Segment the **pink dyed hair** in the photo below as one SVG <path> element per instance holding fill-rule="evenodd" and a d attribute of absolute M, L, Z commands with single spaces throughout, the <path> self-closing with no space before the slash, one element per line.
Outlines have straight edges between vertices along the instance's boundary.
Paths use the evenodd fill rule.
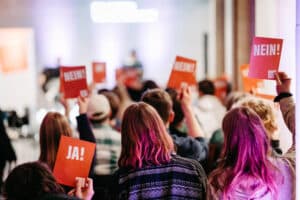
<path fill-rule="evenodd" d="M 171 154 L 174 150 L 173 142 L 169 134 L 168 134 L 164 124 L 157 112 L 153 107 L 143 102 L 139 102 L 131 105 L 126 110 L 123 118 L 121 131 L 122 137 L 122 149 L 120 157 L 118 163 L 120 167 L 126 167 L 135 169 L 137 168 L 141 168 L 144 166 L 154 165 L 158 165 L 169 162 L 171 158 Z"/>
<path fill-rule="evenodd" d="M 217 169 L 212 172 L 209 178 L 210 185 L 217 191 L 217 190 L 221 191 L 224 200 L 231 196 L 231 192 L 242 180 L 246 176 L 260 180 L 267 186 L 273 197 L 273 199 L 276 199 L 277 193 L 277 186 L 275 182 L 275 178 L 277 170 L 275 166 L 269 161 L 268 157 L 270 148 L 265 128 L 259 116 L 249 108 L 245 107 L 238 107 L 229 111 L 225 116 L 223 120 L 224 142 L 222 156 L 222 160 Z"/>

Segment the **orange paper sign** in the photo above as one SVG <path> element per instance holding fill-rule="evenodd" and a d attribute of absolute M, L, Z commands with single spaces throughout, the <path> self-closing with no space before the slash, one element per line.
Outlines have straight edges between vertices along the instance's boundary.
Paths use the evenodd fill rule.
<path fill-rule="evenodd" d="M 88 90 L 87 86 L 86 73 L 85 66 L 81 66 L 69 67 L 61 66 L 60 69 L 60 92 L 64 93 L 64 97 L 67 98 L 75 98 L 79 96 L 83 96 L 84 97 L 88 95 Z"/>
<path fill-rule="evenodd" d="M 245 64 L 241 66 L 240 65 L 240 70 L 242 78 L 243 86 L 244 91 L 247 92 L 253 92 L 253 90 L 256 90 L 259 86 L 260 85 L 261 85 L 263 81 L 259 79 L 250 78 L 247 76 L 249 71 L 249 64 Z"/>
<path fill-rule="evenodd" d="M 214 80 L 213 80 L 215 88 L 215 96 L 217 96 L 221 101 L 225 101 L 223 100 L 225 99 L 227 95 L 229 82 L 227 76 L 225 75 L 219 77 Z"/>
<path fill-rule="evenodd" d="M 142 71 L 139 69 L 131 67 L 124 67 L 122 68 L 116 69 L 116 81 L 125 85 L 125 86 L 132 87 L 133 87 L 140 82 L 141 74 L 142 76 Z"/>
<path fill-rule="evenodd" d="M 94 62 L 92 63 L 93 73 L 93 82 L 96 83 L 102 83 L 106 81 L 106 63 L 104 62 Z"/>
<path fill-rule="evenodd" d="M 188 59 L 190 58 L 185 58 L 180 56 L 176 56 L 176 59 L 168 81 L 167 87 L 178 89 L 184 84 L 187 85 L 195 85 L 197 84 L 196 77 L 196 60 Z"/>
<path fill-rule="evenodd" d="M 243 87 L 244 91 L 247 92 L 251 93 L 255 96 L 270 100 L 274 99 L 274 95 L 259 93 L 259 92 L 264 86 L 264 81 L 260 79 L 249 78 L 247 75 L 249 70 L 249 64 L 245 64 L 241 66 L 240 69 L 242 77 Z"/>
<path fill-rule="evenodd" d="M 75 185 L 75 180 L 77 177 L 84 178 L 88 177 L 89 172 L 91 164 L 95 150 L 95 145 L 96 144 L 65 136 L 61 136 L 60 142 L 58 150 L 54 167 L 53 173 L 58 183 L 74 187 Z"/>
<path fill-rule="evenodd" d="M 259 37 L 255 37 L 253 40 L 250 61 L 250 67 L 248 76 L 252 78 L 267 79 L 275 79 L 274 74 L 274 73 L 278 71 L 282 47 L 283 39 L 267 38 Z"/>

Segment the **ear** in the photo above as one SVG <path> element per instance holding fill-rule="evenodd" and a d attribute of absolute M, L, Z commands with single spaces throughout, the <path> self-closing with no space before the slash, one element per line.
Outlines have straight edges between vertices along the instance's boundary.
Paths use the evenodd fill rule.
<path fill-rule="evenodd" d="M 173 122 L 175 115 L 174 111 L 172 109 L 171 112 L 170 112 L 168 121 L 169 123 Z"/>

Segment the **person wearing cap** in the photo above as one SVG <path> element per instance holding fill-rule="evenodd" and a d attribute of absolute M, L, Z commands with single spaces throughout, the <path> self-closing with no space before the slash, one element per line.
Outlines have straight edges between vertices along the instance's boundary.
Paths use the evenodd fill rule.
<path fill-rule="evenodd" d="M 117 167 L 117 163 L 121 150 L 121 134 L 115 130 L 110 126 L 109 119 L 111 112 L 110 104 L 107 98 L 104 95 L 99 94 L 95 95 L 92 95 L 89 101 L 87 108 L 87 116 L 92 124 L 92 128 L 94 135 L 96 139 L 96 163 L 94 169 L 95 175 L 104 175 L 111 174 L 115 171 Z"/>
<path fill-rule="evenodd" d="M 80 114 L 77 118 L 78 126 L 78 130 L 80 134 L 90 138 L 94 137 L 96 144 L 96 153 L 94 158 L 93 169 L 93 173 L 94 187 L 95 193 L 94 198 L 100 197 L 104 197 L 108 192 L 108 188 L 110 184 L 113 180 L 113 174 L 117 169 L 117 163 L 120 155 L 121 149 L 121 134 L 111 127 L 109 121 L 110 123 L 111 108 L 108 99 L 104 95 L 100 94 L 94 94 L 89 99 L 78 97 L 79 109 Z M 89 130 L 89 126 L 91 126 L 92 130 Z"/>

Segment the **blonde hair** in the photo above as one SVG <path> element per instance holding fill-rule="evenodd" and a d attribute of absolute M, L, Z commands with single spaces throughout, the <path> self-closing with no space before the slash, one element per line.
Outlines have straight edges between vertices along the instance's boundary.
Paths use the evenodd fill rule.
<path fill-rule="evenodd" d="M 122 137 L 122 149 L 120 158 L 118 162 L 120 167 L 126 167 L 135 169 L 138 168 L 142 168 L 143 166 L 156 165 L 164 164 L 169 162 L 171 158 L 171 154 L 174 150 L 174 145 L 172 139 L 168 133 L 162 120 L 156 110 L 151 106 L 145 103 L 141 102 L 139 103 L 135 103 L 128 107 L 125 112 L 123 118 L 121 131 Z"/>
<path fill-rule="evenodd" d="M 67 120 L 64 116 L 59 113 L 55 112 L 48 112 L 46 116 L 44 118 L 40 127 L 39 139 L 40 143 L 40 154 L 39 161 L 43 162 L 47 164 L 51 170 L 53 170 L 56 158 L 56 156 L 58 148 L 61 135 L 68 136 L 72 136 L 72 131 Z"/>
<path fill-rule="evenodd" d="M 258 116 L 260 117 L 267 132 L 269 140 L 270 138 L 271 140 L 271 136 L 278 128 L 275 111 L 273 106 L 270 101 L 256 97 L 252 96 L 244 99 L 238 103 L 238 105 L 243 106 L 244 106 L 251 108 L 254 112 L 255 111 Z"/>

